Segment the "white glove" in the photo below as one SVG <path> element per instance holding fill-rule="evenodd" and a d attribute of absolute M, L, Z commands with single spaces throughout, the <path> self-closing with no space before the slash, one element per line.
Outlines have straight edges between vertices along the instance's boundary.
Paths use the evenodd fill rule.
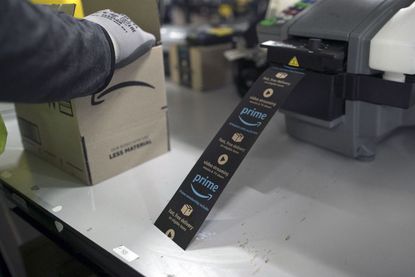
<path fill-rule="evenodd" d="M 143 55 L 153 47 L 155 43 L 155 36 L 144 31 L 138 26 L 127 16 L 123 14 L 119 14 L 107 9 L 89 15 L 84 19 L 98 24 L 106 30 L 112 41 L 115 53 L 115 64 L 116 68 L 122 67 L 129 64 Z"/>

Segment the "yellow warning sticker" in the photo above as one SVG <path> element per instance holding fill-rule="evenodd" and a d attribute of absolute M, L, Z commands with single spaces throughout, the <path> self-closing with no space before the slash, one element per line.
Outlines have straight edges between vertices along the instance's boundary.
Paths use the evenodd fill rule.
<path fill-rule="evenodd" d="M 226 27 L 219 27 L 215 28 L 210 28 L 208 31 L 209 34 L 215 35 L 219 37 L 221 37 L 231 35 L 235 32 L 234 31 L 232 28 Z"/>
<path fill-rule="evenodd" d="M 294 56 L 290 61 L 288 65 L 294 67 L 300 67 L 300 65 L 298 60 L 296 56 Z"/>

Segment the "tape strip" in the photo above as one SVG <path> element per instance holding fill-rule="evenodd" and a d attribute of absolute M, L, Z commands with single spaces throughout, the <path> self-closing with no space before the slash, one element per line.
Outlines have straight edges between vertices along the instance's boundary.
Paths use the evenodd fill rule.
<path fill-rule="evenodd" d="M 219 131 L 185 179 L 173 197 L 158 218 L 155 223 L 158 228 L 182 248 L 186 249 L 211 210 L 218 198 L 246 155 L 270 120 L 304 76 L 304 74 L 274 67 L 270 67 L 262 74 Z"/>

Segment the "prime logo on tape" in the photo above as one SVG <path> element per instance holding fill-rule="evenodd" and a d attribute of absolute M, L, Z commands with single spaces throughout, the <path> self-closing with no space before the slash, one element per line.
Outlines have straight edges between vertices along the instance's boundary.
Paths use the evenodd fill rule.
<path fill-rule="evenodd" d="M 273 67 L 266 70 L 255 83 L 213 139 L 154 224 L 164 233 L 182 248 L 186 249 L 204 221 L 227 184 L 265 127 L 303 77 L 303 73 Z"/>

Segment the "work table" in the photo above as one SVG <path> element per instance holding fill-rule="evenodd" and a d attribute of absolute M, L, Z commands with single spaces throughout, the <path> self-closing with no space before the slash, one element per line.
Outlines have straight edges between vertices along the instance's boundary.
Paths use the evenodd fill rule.
<path fill-rule="evenodd" d="M 403 130 L 380 144 L 377 158 L 372 162 L 359 162 L 293 139 L 287 135 L 282 114 L 277 114 L 264 131 L 221 196 L 196 237 L 185 252 L 154 227 L 154 222 L 210 141 L 240 100 L 232 86 L 207 93 L 198 93 L 167 83 L 171 144 L 170 152 L 124 173 L 94 186 L 87 186 L 53 166 L 22 150 L 15 117 L 5 118 L 10 133 L 7 149 L 0 159 L 0 175 L 4 183 L 4 189 L 24 213 L 31 214 L 33 210 L 48 223 L 59 238 L 63 239 L 69 234 L 73 245 L 97 250 L 91 260 L 113 273 L 119 272 L 117 266 L 123 265 L 125 274 L 140 273 L 147 276 L 317 276 L 374 276 L 412 276 L 415 271 L 415 181 L 415 129 Z M 130 263 L 113 251 L 120 246 L 125 246 L 139 256 Z"/>

